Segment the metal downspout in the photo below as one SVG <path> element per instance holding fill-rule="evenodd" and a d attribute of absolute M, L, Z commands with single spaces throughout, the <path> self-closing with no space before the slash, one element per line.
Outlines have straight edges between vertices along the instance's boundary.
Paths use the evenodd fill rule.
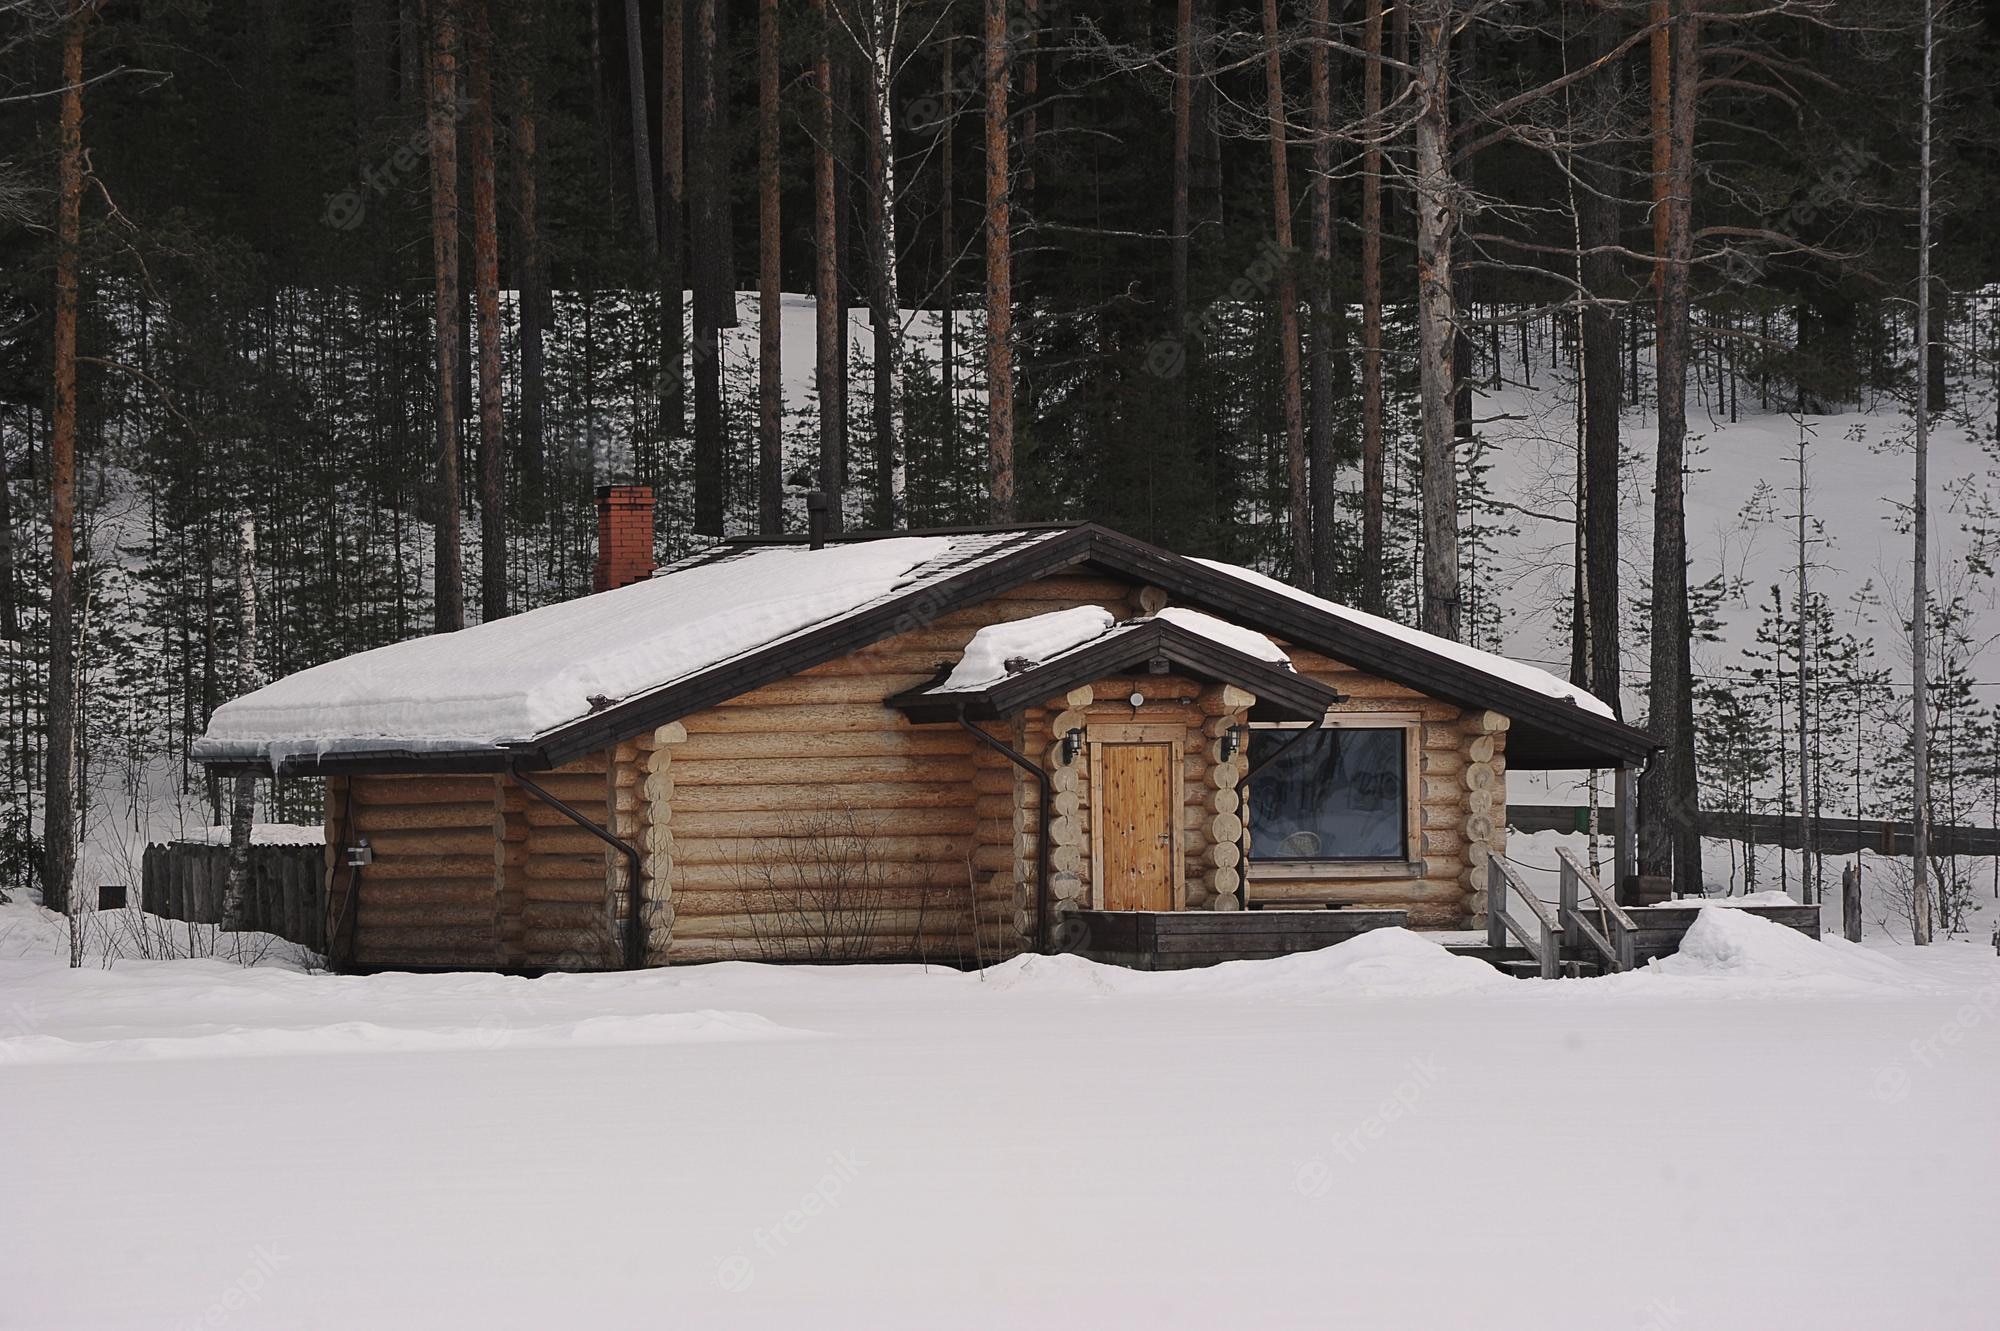
<path fill-rule="evenodd" d="M 1048 895 L 1050 856 L 1049 832 L 1053 787 L 1049 774 L 1022 754 L 983 731 L 967 719 L 962 706 L 956 719 L 959 725 L 978 740 L 1036 778 L 1041 794 L 1038 818 L 1036 907 L 1035 918 L 1037 951 L 1046 953 L 1048 949 Z"/>
<path fill-rule="evenodd" d="M 641 896 L 642 892 L 642 857 L 638 850 L 551 794 L 517 769 L 510 767 L 508 774 L 514 781 L 538 800 L 562 814 L 576 824 L 624 855 L 629 863 L 627 929 L 624 951 L 626 969 L 644 968 L 645 940 L 642 928 Z"/>

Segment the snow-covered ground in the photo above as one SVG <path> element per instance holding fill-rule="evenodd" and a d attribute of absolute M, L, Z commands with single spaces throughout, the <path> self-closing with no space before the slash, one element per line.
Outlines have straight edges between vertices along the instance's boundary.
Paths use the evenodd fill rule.
<path fill-rule="evenodd" d="M 2000 1169 L 2000 959 L 1963 941 L 1930 948 L 1816 944 L 1736 911 L 1713 910 L 1679 957 L 1635 975 L 1580 981 L 1513 981 L 1398 930 L 1289 960 L 1154 977 L 1061 957 L 1017 960 L 981 976 L 912 967 L 791 968 L 728 964 L 635 975 L 338 977 L 204 959 L 65 969 L 55 929 L 0 964 L 0 1327 L 1253 1327 L 1972 1328 L 1995 1324 Z"/>

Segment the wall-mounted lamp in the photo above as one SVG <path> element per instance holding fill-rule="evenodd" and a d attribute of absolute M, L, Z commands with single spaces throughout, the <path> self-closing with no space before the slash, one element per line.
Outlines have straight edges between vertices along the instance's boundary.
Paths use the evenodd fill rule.
<path fill-rule="evenodd" d="M 1061 741 L 1061 758 L 1064 765 L 1072 764 L 1079 755 L 1084 734 L 1080 728 L 1070 728 L 1064 735 Z"/>
<path fill-rule="evenodd" d="M 1243 740 L 1242 727 L 1231 727 L 1222 734 L 1220 749 L 1222 761 L 1227 762 L 1232 760 L 1241 749 Z"/>
<path fill-rule="evenodd" d="M 352 845 L 346 848 L 346 861 L 349 867 L 356 868 L 366 867 L 372 863 L 373 856 L 372 847 L 366 837 L 362 836 Z"/>

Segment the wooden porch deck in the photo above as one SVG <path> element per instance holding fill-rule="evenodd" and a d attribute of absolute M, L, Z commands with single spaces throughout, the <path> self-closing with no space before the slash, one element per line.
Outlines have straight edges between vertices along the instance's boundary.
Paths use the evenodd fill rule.
<path fill-rule="evenodd" d="M 1399 909 L 1304 909 L 1237 912 L 1186 911 L 1176 912 L 1087 910 L 1073 913 L 1075 944 L 1069 949 L 1093 961 L 1151 971 L 1197 968 L 1235 960 L 1266 959 L 1331 947 L 1373 929 L 1407 926 L 1407 913 Z M 1465 931 L 1439 931 L 1439 941 L 1454 954 L 1476 958 L 1514 976 L 1580 977 L 1642 965 L 1656 957 L 1673 956 L 1700 911 L 1698 903 L 1645 908 L 1626 913 L 1629 926 L 1596 914 L 1577 922 L 1591 927 L 1551 928 L 1546 962 L 1535 947 L 1506 945 L 1496 940 L 1477 941 Z M 1795 905 L 1733 907 L 1819 939 L 1821 931 L 1819 907 Z"/>
<path fill-rule="evenodd" d="M 1175 970 L 1212 965 L 1223 961 L 1272 958 L 1330 947 L 1373 929 L 1405 926 L 1408 914 L 1405 910 L 1326 909 L 1318 910 L 1262 910 L 1243 912 L 1185 911 L 1176 912 L 1087 910 L 1074 913 L 1081 926 L 1079 954 L 1091 960 L 1143 970 Z"/>

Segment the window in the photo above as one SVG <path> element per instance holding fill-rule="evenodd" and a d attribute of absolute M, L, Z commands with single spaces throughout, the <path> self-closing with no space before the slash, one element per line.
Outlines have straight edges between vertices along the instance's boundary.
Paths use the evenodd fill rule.
<path fill-rule="evenodd" d="M 1254 726 L 1250 740 L 1250 764 L 1270 760 L 1250 779 L 1249 802 L 1252 861 L 1406 861 L 1410 859 L 1409 770 L 1417 726 L 1384 718 L 1357 719 L 1345 715 L 1322 729 L 1301 735 L 1299 726 Z"/>

